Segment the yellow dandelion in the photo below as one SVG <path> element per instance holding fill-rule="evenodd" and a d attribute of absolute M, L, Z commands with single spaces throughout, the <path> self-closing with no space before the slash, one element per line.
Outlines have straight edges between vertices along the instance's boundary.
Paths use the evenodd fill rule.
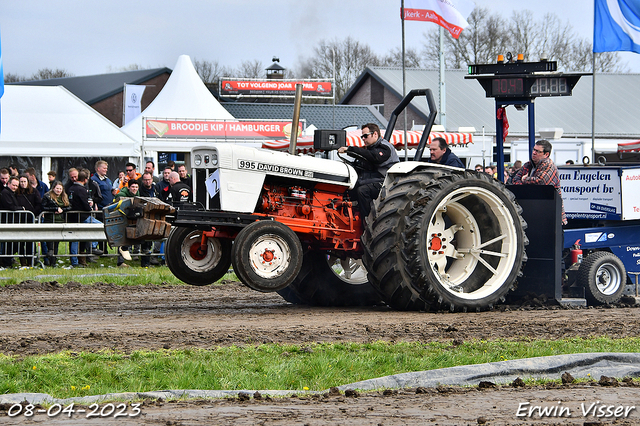
<path fill-rule="evenodd" d="M 32 367 L 34 371 L 35 370 L 38 368 L 35 366 Z"/>
<path fill-rule="evenodd" d="M 76 387 L 75 386 L 71 386 L 71 390 L 74 391 L 76 390 Z"/>
<path fill-rule="evenodd" d="M 86 386 L 81 389 L 83 390 L 88 390 L 90 389 L 90 385 L 86 385 Z"/>
<path fill-rule="evenodd" d="M 309 387 L 305 386 L 304 385 L 303 390 L 308 391 L 309 389 Z"/>

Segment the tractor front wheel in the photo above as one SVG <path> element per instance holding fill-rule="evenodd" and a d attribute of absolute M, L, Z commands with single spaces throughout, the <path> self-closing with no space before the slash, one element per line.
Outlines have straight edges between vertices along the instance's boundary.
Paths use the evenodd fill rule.
<path fill-rule="evenodd" d="M 302 245 L 297 235 L 287 226 L 278 222 L 266 220 L 254 222 L 242 229 L 235 240 L 233 245 L 231 258 L 235 273 L 244 284 L 255 290 L 263 292 L 269 292 L 281 290 L 288 286 L 297 276 L 302 264 Z"/>
<path fill-rule="evenodd" d="M 205 238 L 203 243 L 202 231 L 181 227 L 174 227 L 166 243 L 166 252 L 165 256 L 167 265 L 173 274 L 185 283 L 198 286 L 211 284 L 217 281 L 227 273 L 231 264 L 231 249 L 232 243 L 229 239 Z"/>

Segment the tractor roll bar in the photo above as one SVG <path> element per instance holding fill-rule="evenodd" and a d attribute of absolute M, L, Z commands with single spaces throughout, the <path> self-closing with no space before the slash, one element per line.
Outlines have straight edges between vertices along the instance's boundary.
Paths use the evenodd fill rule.
<path fill-rule="evenodd" d="M 384 137 L 386 140 L 390 140 L 392 134 L 395 127 L 398 116 L 409 104 L 415 96 L 425 96 L 429 110 L 429 115 L 414 157 L 414 161 L 420 161 L 430 133 L 437 114 L 437 109 L 431 89 L 413 89 L 407 94 L 394 110 L 391 114 Z"/>

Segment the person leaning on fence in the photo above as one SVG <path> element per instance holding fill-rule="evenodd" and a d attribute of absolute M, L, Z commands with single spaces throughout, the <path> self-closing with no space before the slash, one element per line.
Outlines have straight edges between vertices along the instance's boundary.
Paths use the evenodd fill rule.
<path fill-rule="evenodd" d="M 91 180 L 98 186 L 101 194 L 101 200 L 95 203 L 100 210 L 109 205 L 112 204 L 113 200 L 112 190 L 113 182 L 107 177 L 108 168 L 108 164 L 105 160 L 100 160 L 95 163 L 95 173 L 91 176 Z"/>
<path fill-rule="evenodd" d="M 101 209 L 97 206 L 102 203 L 103 196 L 100 187 L 97 182 L 91 179 L 91 170 L 84 168 L 82 168 L 86 173 L 88 177 L 86 183 L 85 181 L 85 186 L 89 192 L 90 197 L 93 201 L 93 211 L 97 211 Z"/>
<path fill-rule="evenodd" d="M 69 193 L 70 195 L 70 189 L 75 182 L 77 181 L 78 175 L 78 169 L 74 168 L 70 168 L 68 171 L 68 181 L 64 184 L 64 188 L 68 195 Z"/>
<path fill-rule="evenodd" d="M 68 222 L 77 223 L 102 223 L 90 215 L 93 208 L 93 202 L 85 185 L 88 179 L 88 175 L 85 170 L 81 170 L 78 174 L 77 181 L 72 184 L 69 191 L 69 198 L 72 211 L 76 211 L 79 213 L 72 213 L 68 215 Z M 79 242 L 70 242 L 71 267 L 86 267 L 86 258 L 74 256 L 78 254 L 78 248 Z"/>
<path fill-rule="evenodd" d="M 0 210 L 4 210 L 9 211 L 9 213 L 1 213 L 0 222 L 5 223 L 14 223 L 14 213 L 10 212 L 25 211 L 23 207 L 19 205 L 15 193 L 19 186 L 19 178 L 15 176 L 9 176 L 8 179 L 7 184 L 0 194 Z M 13 257 L 8 256 L 15 254 L 17 250 L 17 245 L 12 242 L 8 243 L 2 242 L 0 245 L 0 255 L 5 255 L 8 257 L 1 257 L 0 259 L 2 267 L 11 267 L 13 262 Z"/>
<path fill-rule="evenodd" d="M 43 219 L 45 223 L 65 223 L 65 213 L 71 209 L 69 199 L 64 189 L 64 185 L 59 181 L 52 181 L 50 191 L 45 194 L 42 200 L 42 208 L 45 213 Z M 56 256 L 58 255 L 59 241 L 55 241 L 51 242 L 48 242 L 48 255 L 47 257 L 49 265 L 53 267 L 56 265 Z"/>
<path fill-rule="evenodd" d="M 34 223 L 36 216 L 37 218 L 41 211 L 42 200 L 40 194 L 37 189 L 32 186 L 30 182 L 28 172 L 19 176 L 19 186 L 16 192 L 17 203 L 25 209 L 23 210 L 30 211 L 34 216 L 26 215 L 22 223 Z M 20 242 L 19 247 L 20 262 L 21 266 L 27 266 L 32 265 L 35 242 Z"/>

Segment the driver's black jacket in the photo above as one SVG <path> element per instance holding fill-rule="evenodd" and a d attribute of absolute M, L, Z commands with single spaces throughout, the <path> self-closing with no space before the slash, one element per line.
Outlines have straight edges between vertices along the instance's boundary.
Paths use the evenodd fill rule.
<path fill-rule="evenodd" d="M 379 138 L 374 144 L 363 147 L 357 147 L 349 146 L 346 152 L 352 152 L 361 156 L 367 160 L 366 162 L 356 158 L 355 165 L 363 170 L 359 172 L 359 183 L 362 184 L 384 180 L 387 172 L 392 165 L 399 162 L 399 158 L 393 145 L 383 138 Z"/>

